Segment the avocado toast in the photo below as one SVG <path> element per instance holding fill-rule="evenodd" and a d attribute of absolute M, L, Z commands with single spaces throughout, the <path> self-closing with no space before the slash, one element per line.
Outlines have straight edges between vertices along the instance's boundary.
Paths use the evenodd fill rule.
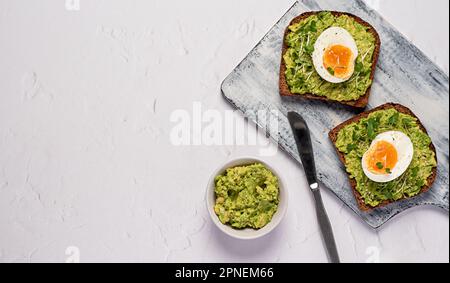
<path fill-rule="evenodd" d="M 366 211 L 403 199 L 416 196 L 429 190 L 436 178 L 437 174 L 437 168 L 436 150 L 424 127 L 412 111 L 404 106 L 392 103 L 388 103 L 366 112 L 362 113 L 339 125 L 329 132 L 329 136 L 341 161 L 345 165 L 349 178 L 350 184 L 360 209 Z M 400 130 L 406 133 L 412 139 L 414 146 L 414 156 L 410 166 L 406 171 L 399 179 L 385 183 L 375 183 L 368 179 L 363 173 L 360 165 L 362 152 L 366 150 L 371 140 L 364 135 L 365 128 L 368 119 L 378 119 L 379 129 L 371 128 L 374 133 L 390 130 Z M 356 137 L 354 133 L 357 126 L 361 128 Z M 349 146 L 349 141 L 357 146 Z"/>
<path fill-rule="evenodd" d="M 372 26 L 358 17 L 348 13 L 327 11 L 305 13 L 293 19 L 284 34 L 279 79 L 279 91 L 281 96 L 298 97 L 317 100 L 331 101 L 359 108 L 364 108 L 368 102 L 380 49 L 381 42 L 378 34 Z M 346 29 L 355 40 L 358 47 L 359 54 L 355 59 L 354 73 L 347 81 L 340 83 L 331 83 L 323 79 L 317 72 L 312 59 L 315 41 L 325 29 L 336 26 Z"/>

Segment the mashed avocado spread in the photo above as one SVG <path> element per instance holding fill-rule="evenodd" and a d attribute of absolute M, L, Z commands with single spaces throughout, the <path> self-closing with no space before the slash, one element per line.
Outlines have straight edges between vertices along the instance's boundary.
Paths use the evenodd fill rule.
<path fill-rule="evenodd" d="M 277 177 L 268 169 L 264 165 L 256 162 L 255 164 L 230 168 L 223 174 L 215 177 L 215 185 L 216 203 L 214 209 L 220 220 L 224 224 L 228 224 L 237 229 L 251 228 L 258 229 L 263 227 L 270 222 L 278 207 L 279 199 L 279 185 Z"/>
<path fill-rule="evenodd" d="M 323 96 L 333 100 L 341 101 L 356 100 L 365 94 L 372 82 L 370 78 L 372 66 L 373 57 L 376 45 L 376 39 L 366 26 L 359 23 L 347 15 L 335 16 L 329 12 L 320 12 L 309 17 L 289 27 L 289 32 L 284 40 L 288 47 L 283 58 L 286 66 L 286 70 L 285 74 L 287 83 L 292 93 L 299 94 L 312 93 L 319 96 Z M 314 44 L 321 33 L 330 27 L 340 27 L 346 29 L 352 36 L 356 42 L 359 54 L 356 60 L 354 73 L 348 81 L 342 83 L 334 84 L 323 80 L 315 70 L 311 56 L 314 51 Z"/>
<path fill-rule="evenodd" d="M 359 122 L 348 125 L 340 130 L 338 134 L 336 145 L 339 151 L 345 155 L 346 165 L 346 170 L 356 182 L 356 188 L 367 205 L 374 207 L 386 200 L 398 200 L 405 197 L 412 197 L 420 193 L 422 187 L 427 184 L 427 179 L 432 173 L 433 168 L 437 166 L 437 163 L 434 151 L 430 149 L 431 139 L 426 133 L 422 131 L 416 118 L 406 114 L 401 113 L 394 109 L 388 109 L 377 111 L 372 113 L 366 118 L 361 119 Z M 411 139 L 414 148 L 414 152 L 412 161 L 405 173 L 398 178 L 390 182 L 384 183 L 377 183 L 367 178 L 362 169 L 361 161 L 364 153 L 368 150 L 373 139 L 379 134 L 390 130 L 400 131 L 404 133 Z"/>

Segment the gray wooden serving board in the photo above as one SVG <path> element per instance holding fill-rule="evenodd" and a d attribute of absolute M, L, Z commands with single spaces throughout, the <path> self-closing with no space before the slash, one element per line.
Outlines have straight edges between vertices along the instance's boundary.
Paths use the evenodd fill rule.
<path fill-rule="evenodd" d="M 267 132 L 279 145 L 286 152 L 300 163 L 294 140 L 286 116 L 288 111 L 298 111 L 307 121 L 312 133 L 317 169 L 320 181 L 366 222 L 373 228 L 377 228 L 397 214 L 409 208 L 421 205 L 434 205 L 449 212 L 449 77 L 377 13 L 360 0 L 306 0 L 294 4 L 248 55 L 224 81 L 222 85 L 222 94 L 234 106 L 243 112 L 245 116 Z M 292 19 L 300 14 L 312 10 L 332 10 L 349 12 L 366 20 L 376 28 L 381 38 L 382 46 L 368 109 L 390 102 L 400 103 L 410 108 L 421 120 L 429 132 L 437 151 L 438 164 L 438 176 L 431 190 L 414 198 L 397 202 L 370 212 L 363 212 L 359 210 L 349 185 L 345 169 L 340 162 L 328 137 L 328 132 L 337 125 L 355 115 L 350 109 L 324 102 L 280 98 L 278 85 L 281 50 L 284 30 Z M 266 120 L 257 118 L 257 112 L 264 109 L 277 111 L 281 113 L 274 118 L 278 120 L 278 129 L 270 128 Z"/>

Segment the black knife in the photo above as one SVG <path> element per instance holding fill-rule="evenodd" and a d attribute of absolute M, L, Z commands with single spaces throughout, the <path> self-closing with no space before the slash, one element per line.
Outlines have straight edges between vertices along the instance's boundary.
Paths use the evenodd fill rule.
<path fill-rule="evenodd" d="M 329 261 L 333 263 L 339 263 L 340 261 L 331 225 L 322 201 L 318 182 L 316 172 L 313 149 L 309 129 L 305 121 L 302 116 L 295 112 L 288 112 L 288 119 L 291 126 L 301 160 L 309 186 L 314 196 L 318 222 L 321 230 L 323 239 L 327 250 Z"/>

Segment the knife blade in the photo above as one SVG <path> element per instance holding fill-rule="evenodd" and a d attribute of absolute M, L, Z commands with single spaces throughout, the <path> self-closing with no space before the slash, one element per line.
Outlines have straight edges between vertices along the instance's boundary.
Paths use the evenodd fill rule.
<path fill-rule="evenodd" d="M 318 221 L 322 235 L 323 240 L 325 244 L 329 261 L 333 263 L 339 263 L 340 261 L 333 233 L 331 224 L 325 209 L 320 192 L 320 187 L 317 178 L 316 168 L 314 159 L 314 155 L 310 132 L 307 124 L 301 115 L 295 112 L 289 112 L 287 116 L 291 127 L 300 157 L 306 176 L 310 188 L 313 194 L 315 201 L 316 212 Z"/>

